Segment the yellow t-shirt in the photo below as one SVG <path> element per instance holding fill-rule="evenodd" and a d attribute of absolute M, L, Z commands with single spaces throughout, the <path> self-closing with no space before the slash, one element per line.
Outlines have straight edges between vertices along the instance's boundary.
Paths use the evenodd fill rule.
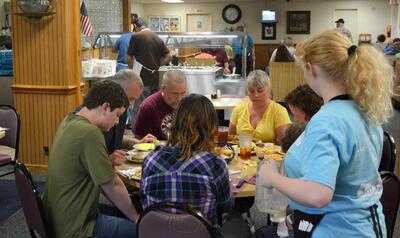
<path fill-rule="evenodd" d="M 231 116 L 230 121 L 232 124 L 236 125 L 236 134 L 252 134 L 255 140 L 261 140 L 264 142 L 276 142 L 275 129 L 283 125 L 291 123 L 287 110 L 279 104 L 271 100 L 261 120 L 260 120 L 257 125 L 254 129 L 250 122 L 250 101 L 246 99 L 246 100 L 237 105 L 234 109 Z"/>

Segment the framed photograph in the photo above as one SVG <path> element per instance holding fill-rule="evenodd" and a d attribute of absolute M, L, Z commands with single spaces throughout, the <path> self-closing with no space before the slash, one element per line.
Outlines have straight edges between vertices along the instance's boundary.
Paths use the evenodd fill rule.
<path fill-rule="evenodd" d="M 149 21 L 149 27 L 152 31 L 157 32 L 179 32 L 180 30 L 180 17 L 174 16 L 150 16 L 148 17 Z"/>
<path fill-rule="evenodd" d="M 171 17 L 169 22 L 170 26 L 169 24 L 169 30 L 172 32 L 179 32 L 180 30 L 180 22 L 179 17 Z"/>
<path fill-rule="evenodd" d="M 211 32 L 212 30 L 212 16 L 209 14 L 187 14 L 186 16 L 187 28 L 187 32 Z"/>
<path fill-rule="evenodd" d="M 169 27 L 170 23 L 169 22 L 169 18 L 167 17 L 161 17 L 160 20 L 160 31 L 163 32 L 167 32 L 169 31 Z"/>
<path fill-rule="evenodd" d="M 311 12 L 309 11 L 288 11 L 287 14 L 287 34 L 310 34 L 310 18 Z"/>
<path fill-rule="evenodd" d="M 159 30 L 160 26 L 160 18 L 158 17 L 149 17 L 149 27 L 152 31 L 157 32 L 161 31 Z"/>
<path fill-rule="evenodd" d="M 275 40 L 276 38 L 276 23 L 263 23 L 261 24 L 262 28 L 262 32 L 261 37 L 262 35 L 262 40 Z"/>

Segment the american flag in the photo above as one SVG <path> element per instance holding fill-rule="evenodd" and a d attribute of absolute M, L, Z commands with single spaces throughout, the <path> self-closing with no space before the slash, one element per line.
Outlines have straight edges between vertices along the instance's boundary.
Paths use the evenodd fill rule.
<path fill-rule="evenodd" d="M 80 10 L 81 18 L 80 17 L 81 25 L 81 33 L 86 36 L 91 36 L 93 31 L 93 28 L 89 18 L 85 2 L 83 0 L 81 6 Z"/>

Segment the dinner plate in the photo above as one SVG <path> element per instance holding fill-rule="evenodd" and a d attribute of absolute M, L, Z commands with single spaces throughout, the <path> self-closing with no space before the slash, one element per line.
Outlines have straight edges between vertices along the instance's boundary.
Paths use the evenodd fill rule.
<path fill-rule="evenodd" d="M 133 150 L 129 151 L 127 153 L 126 159 L 129 161 L 136 163 L 142 163 L 143 161 L 149 153 L 149 152 Z"/>
<path fill-rule="evenodd" d="M 141 167 L 135 167 L 137 168 L 133 168 L 125 170 L 120 170 L 119 172 L 130 179 L 137 180 L 141 180 L 141 171 L 142 173 Z"/>
<path fill-rule="evenodd" d="M 139 151 L 151 151 L 155 149 L 155 144 L 153 143 L 138 143 L 133 146 L 133 148 Z"/>

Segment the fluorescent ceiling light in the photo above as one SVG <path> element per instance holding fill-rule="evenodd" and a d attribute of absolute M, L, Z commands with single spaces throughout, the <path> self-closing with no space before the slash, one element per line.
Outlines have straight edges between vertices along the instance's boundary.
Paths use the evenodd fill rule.
<path fill-rule="evenodd" d="M 162 2 L 171 3 L 182 3 L 185 1 L 181 0 L 161 0 Z"/>

